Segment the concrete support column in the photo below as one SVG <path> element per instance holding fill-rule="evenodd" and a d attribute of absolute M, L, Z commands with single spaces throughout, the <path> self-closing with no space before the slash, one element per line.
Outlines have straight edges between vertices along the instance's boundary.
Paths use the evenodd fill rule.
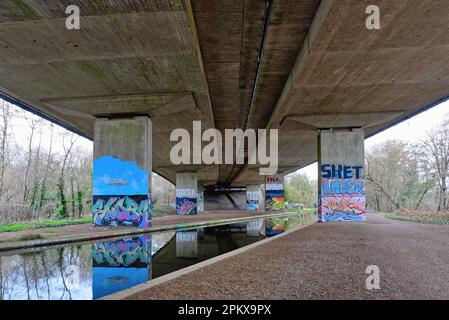
<path fill-rule="evenodd" d="M 320 222 L 335 221 L 365 221 L 366 217 L 365 204 L 364 156 L 364 133 L 362 129 L 353 129 L 351 130 L 323 130 L 319 133 L 318 142 L 319 179 L 318 194 L 318 217 Z"/>
<path fill-rule="evenodd" d="M 247 188 L 247 211 L 252 212 L 259 212 L 264 210 L 263 200 L 262 196 L 262 192 L 260 186 L 258 185 L 248 185 Z"/>
<path fill-rule="evenodd" d="M 204 212 L 204 189 L 203 185 L 199 184 L 198 183 L 197 194 L 197 213 L 199 213 L 199 214 Z"/>
<path fill-rule="evenodd" d="M 124 226 L 147 227 L 151 226 L 151 182 L 152 160 L 152 122 L 147 116 L 123 119 L 99 119 L 95 120 L 94 143 L 93 184 L 93 223 L 97 226 Z"/>
<path fill-rule="evenodd" d="M 265 193 L 265 211 L 270 212 L 284 212 L 285 206 L 284 201 L 285 203 L 284 194 L 284 177 L 279 175 L 273 176 L 266 176 Z"/>
<path fill-rule="evenodd" d="M 193 172 L 189 172 L 187 173 L 177 173 L 176 178 L 176 211 L 178 215 L 197 215 L 197 192 L 198 184 L 197 173 Z"/>

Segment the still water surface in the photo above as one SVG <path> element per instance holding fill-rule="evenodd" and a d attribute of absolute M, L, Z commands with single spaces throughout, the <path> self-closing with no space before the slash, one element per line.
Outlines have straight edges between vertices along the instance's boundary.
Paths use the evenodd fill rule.
<path fill-rule="evenodd" d="M 153 279 L 236 249 L 300 226 L 310 222 L 303 217 L 291 216 L 285 218 L 276 218 L 253 220 L 239 223 L 195 229 L 150 233 L 119 239 L 68 245 L 54 246 L 29 250 L 18 254 L 0 256 L 0 300 L 11 300 L 26 299 L 30 300 L 97 299 Z"/>

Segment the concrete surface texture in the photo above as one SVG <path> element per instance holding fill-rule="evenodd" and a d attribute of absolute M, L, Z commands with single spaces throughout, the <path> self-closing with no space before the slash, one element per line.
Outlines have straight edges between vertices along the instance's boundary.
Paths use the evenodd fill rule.
<path fill-rule="evenodd" d="M 130 296 L 128 299 L 449 299 L 449 275 L 445 267 L 449 264 L 447 245 L 449 238 L 449 226 L 439 225 L 429 225 L 389 220 L 376 214 L 369 214 L 367 223 L 338 223 L 316 224 L 294 232 L 216 263 Z M 365 283 L 368 276 L 365 272 L 368 265 L 378 265 L 380 272 L 380 290 L 368 290 Z"/>
<path fill-rule="evenodd" d="M 246 190 L 223 190 L 210 188 L 205 191 L 204 195 L 205 207 L 206 210 L 233 210 L 237 209 L 246 210 L 246 205 L 247 197 Z"/>
<path fill-rule="evenodd" d="M 81 30 L 66 30 L 65 25 L 65 1 L 5 0 L 0 3 L 0 91 L 60 121 L 88 137 L 93 138 L 95 117 L 125 115 L 151 115 L 153 123 L 153 169 L 174 183 L 177 171 L 197 171 L 199 182 L 207 186 L 226 184 L 234 186 L 263 183 L 257 165 L 192 165 L 174 166 L 170 161 L 170 132 L 177 127 L 192 130 L 192 120 L 202 120 L 202 129 L 279 128 L 279 155 L 280 173 L 285 174 L 316 161 L 317 128 L 363 127 L 367 137 L 447 95 L 449 39 L 447 28 L 449 7 L 444 0 L 374 0 L 369 2 L 356 0 L 322 0 L 273 1 L 271 10 L 267 10 L 266 1 L 250 0 L 97 1 L 75 0 L 70 4 L 79 5 L 81 12 Z M 369 30 L 365 27 L 366 5 L 379 5 L 381 14 L 381 30 Z"/>

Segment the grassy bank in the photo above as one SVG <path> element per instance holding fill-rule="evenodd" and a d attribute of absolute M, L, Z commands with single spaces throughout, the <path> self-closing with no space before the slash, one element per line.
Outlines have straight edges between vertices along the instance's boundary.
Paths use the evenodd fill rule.
<path fill-rule="evenodd" d="M 402 221 L 406 221 L 418 223 L 432 224 L 436 224 L 449 225 L 449 217 L 444 217 L 438 216 L 434 217 L 430 216 L 410 216 L 398 215 L 394 213 L 386 212 L 380 212 L 380 215 L 386 218 L 391 219 Z"/>
<path fill-rule="evenodd" d="M 298 208 L 289 208 L 285 211 L 288 213 L 299 213 L 302 211 Z M 316 214 L 316 208 L 304 208 L 303 211 L 304 213 L 308 213 L 315 212 Z"/>
<path fill-rule="evenodd" d="M 14 232 L 32 229 L 51 228 L 61 227 L 66 226 L 72 225 L 92 223 L 92 217 L 85 218 L 74 219 L 62 220 L 49 220 L 45 221 L 25 222 L 17 223 L 6 225 L 0 225 L 0 232 Z M 175 210 L 170 207 L 152 207 L 152 217 L 158 217 L 172 214 L 176 214 Z"/>
<path fill-rule="evenodd" d="M 28 229 L 36 229 L 45 228 L 60 227 L 70 225 L 83 224 L 92 222 L 92 217 L 84 218 L 66 220 L 50 220 L 46 221 L 26 222 L 0 226 L 0 232 L 9 232 L 22 231 Z"/>

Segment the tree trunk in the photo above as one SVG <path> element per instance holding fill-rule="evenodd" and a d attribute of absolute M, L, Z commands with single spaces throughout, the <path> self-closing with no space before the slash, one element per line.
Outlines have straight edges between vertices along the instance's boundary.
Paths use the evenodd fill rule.
<path fill-rule="evenodd" d="M 23 202 L 25 203 L 27 202 L 28 186 L 28 176 L 32 158 L 32 143 L 34 135 L 35 127 L 35 125 L 33 121 L 31 123 L 31 132 L 28 145 L 28 156 L 26 168 L 24 178 L 24 185 Z"/>
<path fill-rule="evenodd" d="M 446 178 L 444 177 L 442 177 L 442 186 L 441 190 L 442 198 L 441 203 L 442 201 L 442 211 L 446 211 L 447 209 L 447 198 L 446 200 L 447 195 L 447 191 Z"/>
<path fill-rule="evenodd" d="M 9 120 L 9 108 L 3 100 L 2 103 L 2 107 L 3 111 L 2 116 L 3 123 L 2 132 L 2 139 L 0 147 L 0 199 L 3 193 L 4 182 L 4 178 L 6 166 L 7 141 L 8 130 Z"/>

